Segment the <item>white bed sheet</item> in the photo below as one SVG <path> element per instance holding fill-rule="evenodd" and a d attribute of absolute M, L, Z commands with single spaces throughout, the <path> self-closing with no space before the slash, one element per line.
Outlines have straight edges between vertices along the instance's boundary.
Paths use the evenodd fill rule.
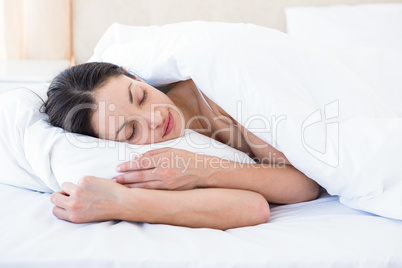
<path fill-rule="evenodd" d="M 150 224 L 115 221 L 87 224 L 72 224 L 55 218 L 51 213 L 52 205 L 49 199 L 49 195 L 0 184 L 0 235 L 0 267 L 164 267 L 178 268 L 183 267 L 245 267 L 398 267 L 402 267 L 402 221 L 388 219 L 351 209 L 339 203 L 338 199 L 325 193 L 317 200 L 298 204 L 273 207 L 271 217 L 268 223 L 252 227 L 237 228 L 224 231 L 209 229 L 197 229 L 157 224 Z"/>

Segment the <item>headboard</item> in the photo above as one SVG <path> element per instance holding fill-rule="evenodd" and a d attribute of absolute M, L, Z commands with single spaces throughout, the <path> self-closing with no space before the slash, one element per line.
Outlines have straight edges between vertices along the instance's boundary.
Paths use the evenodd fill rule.
<path fill-rule="evenodd" d="M 91 57 L 94 47 L 106 29 L 114 22 L 125 24 L 142 26 L 149 25 L 160 25 L 177 22 L 197 20 L 253 23 L 259 25 L 274 28 L 282 31 L 286 31 L 284 9 L 293 6 L 314 6 L 348 4 L 379 3 L 389 3 L 402 2 L 402 0 L 73 0 L 72 4 L 73 16 L 73 46 L 76 63 L 82 63 L 86 61 Z"/>

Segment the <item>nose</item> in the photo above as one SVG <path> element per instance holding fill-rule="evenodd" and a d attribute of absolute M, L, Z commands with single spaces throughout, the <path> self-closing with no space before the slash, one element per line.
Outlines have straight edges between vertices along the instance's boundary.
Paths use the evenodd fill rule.
<path fill-rule="evenodd" d="M 150 129 L 154 130 L 160 126 L 162 125 L 163 127 L 164 120 L 161 111 L 157 110 L 152 113 L 151 112 L 144 115 L 144 116 L 150 127 Z"/>

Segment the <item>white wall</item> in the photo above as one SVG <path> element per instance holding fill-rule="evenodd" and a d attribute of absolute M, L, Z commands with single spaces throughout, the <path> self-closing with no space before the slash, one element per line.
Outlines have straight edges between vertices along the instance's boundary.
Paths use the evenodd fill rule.
<path fill-rule="evenodd" d="M 99 39 L 108 26 L 114 22 L 132 25 L 159 25 L 183 21 L 198 20 L 238 22 L 252 23 L 285 31 L 286 27 L 285 22 L 284 8 L 292 6 L 315 5 L 351 4 L 370 3 L 401 2 L 402 0 L 73 0 L 74 28 L 74 50 L 77 63 L 85 62 L 92 54 L 94 48 Z"/>

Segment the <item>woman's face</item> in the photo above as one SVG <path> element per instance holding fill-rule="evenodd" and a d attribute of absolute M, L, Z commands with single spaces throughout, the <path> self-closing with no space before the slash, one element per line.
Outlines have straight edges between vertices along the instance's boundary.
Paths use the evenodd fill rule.
<path fill-rule="evenodd" d="M 112 77 L 105 85 L 97 89 L 94 93 L 95 102 L 98 106 L 92 117 L 91 124 L 98 136 L 103 139 L 112 140 L 134 144 L 148 144 L 160 142 L 176 138 L 182 135 L 185 123 L 183 115 L 166 94 L 140 80 L 133 79 L 124 75 Z"/>

